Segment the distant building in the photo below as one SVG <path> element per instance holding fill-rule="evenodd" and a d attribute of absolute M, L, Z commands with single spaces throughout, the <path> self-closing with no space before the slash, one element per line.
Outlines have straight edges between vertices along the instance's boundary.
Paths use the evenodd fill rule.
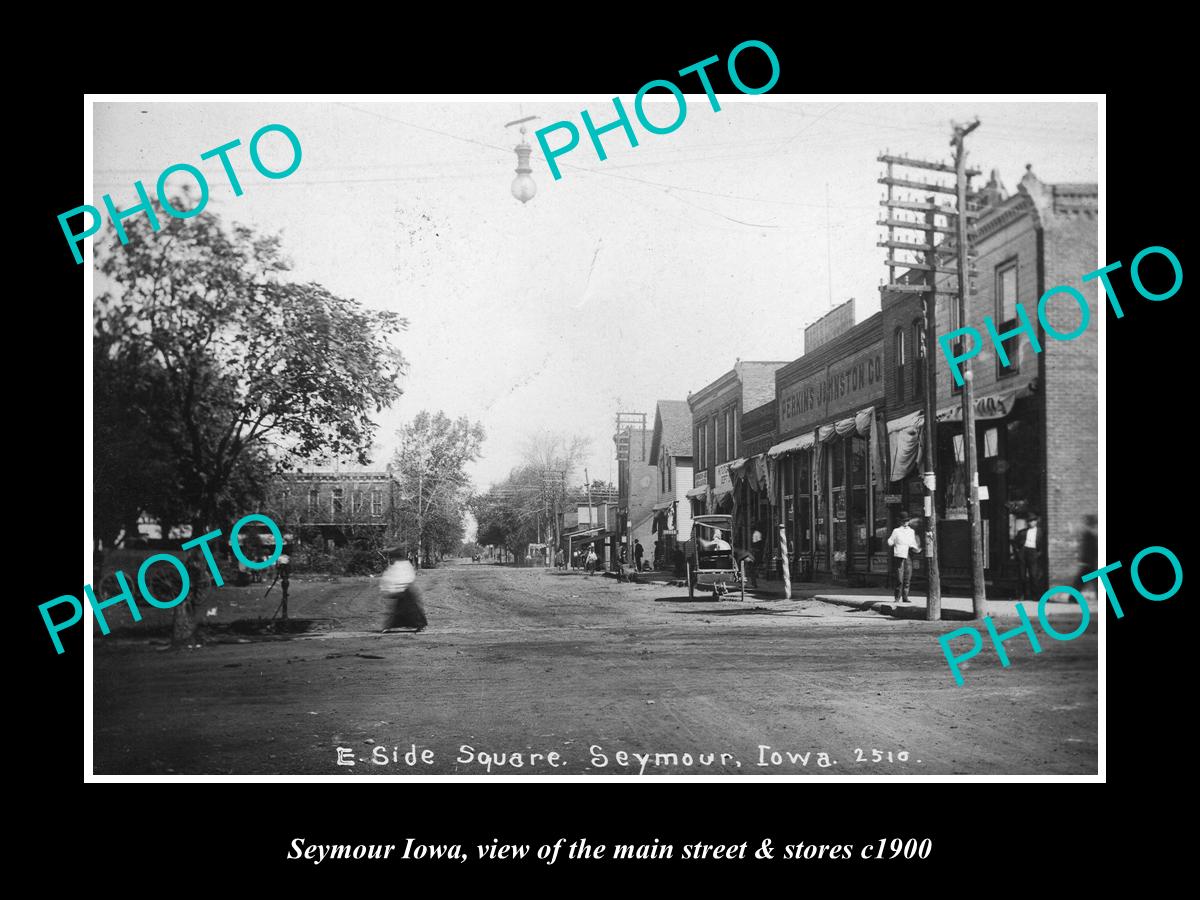
<path fill-rule="evenodd" d="M 301 542 L 319 540 L 339 546 L 344 545 L 363 529 L 384 530 L 395 524 L 398 486 L 389 471 L 341 469 L 335 470 L 314 470 L 281 473 L 273 480 L 269 489 L 264 511 L 287 533 L 295 533 Z"/>
<path fill-rule="evenodd" d="M 691 505 L 686 494 L 693 488 L 692 421 L 690 409 L 685 401 L 659 400 L 657 404 L 649 454 L 656 466 L 657 478 L 657 496 L 653 505 L 652 542 L 647 548 L 648 554 L 654 554 L 655 567 L 666 568 L 672 564 L 674 551 L 678 542 L 686 540 L 691 530 Z"/>
<path fill-rule="evenodd" d="M 741 418 L 744 412 L 754 409 L 773 399 L 775 391 L 775 371 L 786 365 L 786 361 L 739 361 L 732 369 L 713 382 L 690 395 L 687 402 L 692 416 L 694 487 L 687 495 L 693 504 L 693 514 L 733 512 L 733 483 L 729 470 L 731 463 L 739 460 L 743 454 L 740 440 Z"/>
<path fill-rule="evenodd" d="M 613 437 L 618 450 L 618 531 L 627 549 L 627 559 L 631 564 L 634 540 L 640 540 L 644 548 L 646 561 L 652 559 L 653 549 L 654 506 L 658 496 L 658 472 L 656 462 L 650 455 L 651 434 L 649 430 L 635 427 L 625 427 Z"/>

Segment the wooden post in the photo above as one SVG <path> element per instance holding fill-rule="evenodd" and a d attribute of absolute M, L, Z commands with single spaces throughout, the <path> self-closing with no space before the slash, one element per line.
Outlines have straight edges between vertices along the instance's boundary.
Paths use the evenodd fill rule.
<path fill-rule="evenodd" d="M 982 619 L 987 615 L 986 592 L 983 561 L 982 530 L 978 492 L 978 474 L 975 433 L 975 413 L 973 395 L 972 361 L 968 358 L 963 376 L 964 382 L 962 398 L 965 461 L 967 466 L 969 501 L 968 515 L 969 519 L 973 584 L 973 611 L 975 619 Z M 969 250 L 967 235 L 967 183 L 964 138 L 980 124 L 978 119 L 966 126 L 956 126 L 952 144 L 955 148 L 955 162 L 957 189 L 957 269 L 960 324 L 966 325 L 966 299 L 968 290 Z"/>
<path fill-rule="evenodd" d="M 936 250 L 926 251 L 926 264 L 930 267 L 926 274 L 926 282 L 930 289 L 923 294 L 923 310 L 926 346 L 924 404 L 925 431 L 924 440 L 924 499 L 927 525 L 926 534 L 926 556 L 928 563 L 926 620 L 937 621 L 941 619 L 941 591 L 937 536 L 936 476 L 937 430 L 936 426 L 937 388 L 936 368 L 932 363 L 932 348 L 936 346 Z M 926 209 L 925 218 L 927 225 L 934 225 L 935 212 Z M 927 232 L 927 241 L 933 246 L 935 233 Z M 919 347 L 913 350 L 919 354 Z"/>

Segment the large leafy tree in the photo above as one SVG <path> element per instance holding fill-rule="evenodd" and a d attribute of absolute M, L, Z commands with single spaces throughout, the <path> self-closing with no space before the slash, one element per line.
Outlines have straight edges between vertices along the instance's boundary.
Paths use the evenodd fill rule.
<path fill-rule="evenodd" d="M 104 288 L 95 304 L 96 514 L 99 535 L 112 533 L 112 521 L 125 525 L 136 507 L 204 531 L 245 510 L 262 492 L 272 468 L 311 460 L 356 456 L 364 463 L 376 427 L 371 418 L 399 397 L 403 359 L 392 340 L 407 323 L 393 312 L 371 310 L 316 283 L 293 283 L 277 236 L 263 236 L 242 225 L 226 228 L 211 212 L 183 221 L 158 211 L 162 230 L 153 232 L 144 216 L 125 221 L 130 240 L 124 247 L 113 240 L 99 259 Z M 193 205 L 186 199 L 174 201 L 179 209 Z"/>
<path fill-rule="evenodd" d="M 507 477 L 473 499 L 471 507 L 479 526 L 477 540 L 481 543 L 505 548 L 517 558 L 523 558 L 527 545 L 537 540 L 558 545 L 558 513 L 564 510 L 565 492 L 579 471 L 591 445 L 590 438 L 551 431 L 541 431 L 527 435 L 522 445 L 522 463 L 510 471 Z"/>
<path fill-rule="evenodd" d="M 461 541 L 464 533 L 463 522 L 470 494 L 470 485 L 465 466 L 479 458 L 485 433 L 481 423 L 471 423 L 465 416 L 453 421 L 442 412 L 422 411 L 399 432 L 400 444 L 393 461 L 393 472 L 400 484 L 398 504 L 401 534 L 428 560 L 436 553 L 451 553 Z"/>

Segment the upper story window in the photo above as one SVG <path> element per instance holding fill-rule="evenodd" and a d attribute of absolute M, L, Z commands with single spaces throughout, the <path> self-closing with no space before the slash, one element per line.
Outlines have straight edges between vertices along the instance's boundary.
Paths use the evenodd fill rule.
<path fill-rule="evenodd" d="M 333 488 L 331 494 L 331 512 L 335 517 L 343 512 L 343 488 Z"/>
<path fill-rule="evenodd" d="M 1017 315 L 1018 271 L 1017 260 L 1013 259 L 996 268 L 996 304 L 995 317 L 998 332 L 1003 333 L 1017 327 Z M 1024 336 L 1018 335 L 1011 339 L 1012 345 L 1007 340 L 1003 342 L 1010 362 L 1009 366 L 1001 366 L 999 354 L 997 354 L 997 377 L 1014 376 L 1019 370 L 1020 351 L 1019 344 Z"/>
<path fill-rule="evenodd" d="M 371 515 L 377 516 L 383 514 L 383 496 L 381 491 L 377 490 L 373 490 L 370 494 L 370 505 Z"/>
<path fill-rule="evenodd" d="M 926 371 L 926 348 L 924 324 L 923 320 L 918 319 L 913 322 L 912 328 L 915 366 L 914 367 L 914 378 L 913 397 L 918 398 L 923 396 L 927 376 Z"/>
<path fill-rule="evenodd" d="M 726 412 L 726 461 L 731 460 L 735 458 L 736 450 L 735 407 L 730 407 Z"/>
<path fill-rule="evenodd" d="M 308 508 L 310 512 L 315 512 L 319 505 L 319 488 L 313 488 L 309 490 L 308 497 Z"/>
<path fill-rule="evenodd" d="M 905 329 L 897 328 L 894 333 L 895 379 L 897 387 L 896 399 L 898 403 L 903 403 L 905 396 L 905 380 L 907 356 L 906 336 Z"/>

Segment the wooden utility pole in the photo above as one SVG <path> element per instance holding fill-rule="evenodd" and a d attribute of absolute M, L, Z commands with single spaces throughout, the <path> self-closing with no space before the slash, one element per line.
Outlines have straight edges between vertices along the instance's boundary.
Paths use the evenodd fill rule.
<path fill-rule="evenodd" d="M 926 381 L 924 388 L 924 509 L 926 521 L 926 555 L 928 566 L 926 620 L 938 622 L 941 618 L 941 597 L 940 570 L 938 558 L 935 460 L 937 451 L 936 420 L 937 386 L 936 369 L 931 363 L 929 349 L 936 346 L 936 252 L 934 248 L 935 226 L 934 197 L 928 197 L 930 208 L 925 213 L 925 224 L 931 228 L 925 235 L 930 248 L 926 253 L 926 283 L 931 288 L 922 295 L 923 324 L 925 333 L 926 357 L 923 373 Z M 919 354 L 919 348 L 914 348 L 914 354 Z"/>
<path fill-rule="evenodd" d="M 968 478 L 969 504 L 968 512 L 971 548 L 973 612 L 976 619 L 983 619 L 987 614 L 986 591 L 984 575 L 982 530 L 978 490 L 978 471 L 976 454 L 975 415 L 973 393 L 972 360 L 968 358 L 963 375 L 964 383 L 962 397 L 964 440 L 964 452 Z M 956 250 L 959 312 L 960 323 L 966 324 L 966 299 L 968 287 L 969 247 L 967 233 L 967 175 L 965 165 L 964 138 L 981 124 L 977 119 L 968 125 L 955 125 L 951 144 L 955 149 L 955 165 L 958 215 L 957 220 L 957 246 Z"/>
<path fill-rule="evenodd" d="M 889 283 L 880 287 L 882 292 L 921 293 L 926 350 L 925 363 L 924 408 L 923 500 L 926 523 L 927 597 L 926 618 L 932 621 L 941 619 L 941 593 L 936 498 L 937 418 L 937 379 L 931 351 L 937 340 L 937 278 L 938 274 L 954 274 L 953 270 L 937 265 L 938 236 L 956 233 L 952 224 L 938 225 L 935 216 L 952 218 L 955 212 L 936 203 L 936 194 L 927 196 L 924 202 L 895 199 L 894 188 L 954 194 L 957 188 L 927 179 L 925 172 L 953 173 L 954 168 L 944 163 L 883 154 L 877 158 L 887 166 L 886 175 L 878 180 L 887 186 L 887 196 L 880 205 L 887 208 L 887 218 L 877 223 L 888 227 L 888 239 L 877 244 L 888 248 Z M 896 177 L 894 166 L 923 170 L 921 175 Z M 895 252 L 923 253 L 923 263 L 897 258 Z M 904 282 L 895 281 L 895 269 L 909 269 L 909 278 Z M 917 238 L 897 239 L 896 230 L 909 233 Z M 912 212 L 924 212 L 923 221 L 913 217 Z M 919 283 L 914 281 L 918 271 L 926 275 Z"/>

